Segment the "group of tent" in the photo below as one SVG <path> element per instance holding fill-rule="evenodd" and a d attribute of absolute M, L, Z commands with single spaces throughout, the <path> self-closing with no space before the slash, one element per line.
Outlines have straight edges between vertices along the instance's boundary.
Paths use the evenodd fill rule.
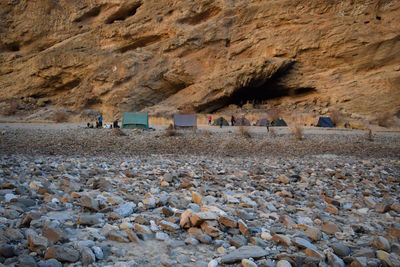
<path fill-rule="evenodd" d="M 266 118 L 265 118 L 258 120 L 255 125 L 256 126 L 287 126 L 287 124 L 283 119 L 279 118 L 276 119 L 271 122 Z M 251 126 L 251 122 L 246 118 L 244 117 L 239 117 L 241 118 L 236 118 L 235 121 L 234 126 Z M 219 117 L 213 121 L 212 125 L 217 126 L 229 126 L 229 122 L 224 118 L 223 117 Z"/>
<path fill-rule="evenodd" d="M 122 128 L 127 129 L 149 129 L 149 118 L 148 113 L 137 113 L 125 112 L 123 116 L 122 124 Z M 197 127 L 197 115 L 193 114 L 173 114 L 173 123 L 174 128 L 193 128 Z"/>
<path fill-rule="evenodd" d="M 122 124 L 122 128 L 129 129 L 149 129 L 149 118 L 148 113 L 137 113 L 125 112 L 123 116 Z M 173 114 L 173 124 L 174 128 L 197 128 L 197 114 Z M 270 121 L 266 118 L 262 118 L 256 122 L 255 126 L 287 126 L 287 123 L 281 118 Z M 320 117 L 317 124 L 318 127 L 336 127 L 332 121 L 329 117 Z M 244 117 L 240 117 L 235 120 L 235 126 L 251 126 L 250 121 Z M 219 117 L 213 121 L 212 125 L 217 126 L 229 126 L 229 122 L 223 117 Z"/>

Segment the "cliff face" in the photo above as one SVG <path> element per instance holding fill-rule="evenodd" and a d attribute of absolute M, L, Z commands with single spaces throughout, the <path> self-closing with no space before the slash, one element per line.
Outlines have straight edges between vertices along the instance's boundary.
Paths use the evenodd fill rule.
<path fill-rule="evenodd" d="M 400 2 L 396 0 L 333 1 L 329 0 L 206 0 L 199 1 L 177 0 L 5 0 L 0 2 L 0 100 L 28 97 L 36 102 L 65 106 L 73 110 L 96 109 L 113 114 L 123 111 L 142 110 L 172 110 L 189 105 L 201 112 L 211 112 L 233 104 L 239 104 L 248 101 L 276 101 L 298 105 L 316 105 L 339 106 L 351 112 L 366 115 L 388 110 L 397 111 L 400 107 L 400 35 L 399 30 Z"/>

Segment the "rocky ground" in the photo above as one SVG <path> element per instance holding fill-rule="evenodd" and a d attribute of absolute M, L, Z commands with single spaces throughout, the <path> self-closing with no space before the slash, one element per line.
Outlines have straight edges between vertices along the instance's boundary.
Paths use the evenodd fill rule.
<path fill-rule="evenodd" d="M 6 266 L 281 266 L 400 266 L 400 160 L 399 133 L 374 133 L 370 139 L 362 131 L 325 131 L 306 129 L 303 140 L 294 139 L 285 128 L 268 134 L 262 129 L 252 129 L 251 138 L 246 138 L 231 128 L 208 128 L 167 137 L 163 129 L 151 132 L 99 130 L 85 129 L 64 125 L 30 126 L 4 125 L 0 126 L 0 221 L 0 262 Z"/>

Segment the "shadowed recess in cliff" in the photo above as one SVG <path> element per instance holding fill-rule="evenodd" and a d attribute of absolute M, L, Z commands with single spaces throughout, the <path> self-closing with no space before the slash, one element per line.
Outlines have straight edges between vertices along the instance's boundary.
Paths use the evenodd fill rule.
<path fill-rule="evenodd" d="M 116 21 L 121 21 L 125 20 L 129 17 L 133 16 L 136 14 L 137 10 L 142 4 L 141 2 L 135 2 L 121 7 L 117 10 L 117 11 L 108 17 L 105 22 L 107 24 L 111 24 L 115 22 Z"/>
<path fill-rule="evenodd" d="M 122 53 L 124 53 L 128 51 L 136 49 L 136 48 L 145 47 L 147 46 L 163 40 L 169 37 L 169 35 L 167 34 L 164 34 L 160 35 L 153 35 L 140 37 L 134 40 L 128 44 L 124 46 L 123 46 L 116 51 L 118 51 Z"/>
<path fill-rule="evenodd" d="M 206 10 L 202 12 L 194 14 L 194 15 L 184 18 L 178 20 L 179 23 L 193 25 L 199 24 L 205 21 L 206 21 L 220 13 L 221 9 L 221 8 L 213 6 Z"/>
<path fill-rule="evenodd" d="M 79 17 L 73 20 L 73 22 L 82 22 L 94 17 L 98 16 L 100 14 L 102 6 L 97 6 L 92 8 Z"/>
<path fill-rule="evenodd" d="M 293 88 L 287 86 L 280 80 L 290 71 L 291 67 L 290 66 L 281 70 L 276 73 L 269 79 L 260 81 L 259 79 L 255 79 L 246 86 L 242 87 L 236 88 L 231 95 L 222 97 L 213 101 L 197 107 L 197 112 L 214 112 L 232 104 L 241 106 L 249 102 L 255 104 L 261 104 L 270 99 L 274 99 L 288 96 L 293 97 L 305 95 L 316 92 L 316 89 L 311 87 Z"/>

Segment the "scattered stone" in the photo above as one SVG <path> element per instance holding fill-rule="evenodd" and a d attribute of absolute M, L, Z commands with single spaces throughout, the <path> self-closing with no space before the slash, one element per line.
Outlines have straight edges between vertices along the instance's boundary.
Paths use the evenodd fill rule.
<path fill-rule="evenodd" d="M 338 225 L 337 224 L 329 223 L 324 223 L 321 228 L 321 231 L 325 233 L 330 235 L 334 235 L 336 232 L 340 232 L 340 229 Z"/>
<path fill-rule="evenodd" d="M 201 206 L 202 204 L 203 206 L 203 202 L 201 194 L 200 194 L 197 192 L 192 192 L 192 202 Z"/>
<path fill-rule="evenodd" d="M 49 247 L 46 252 L 44 258 L 47 259 L 55 259 L 61 262 L 66 262 L 73 263 L 78 261 L 80 257 L 80 252 L 72 248 L 56 245 L 55 246 Z"/>
<path fill-rule="evenodd" d="M 317 247 L 305 239 L 297 237 L 293 239 L 292 238 L 292 243 L 298 247 L 304 249 L 318 250 L 317 249 Z"/>
<path fill-rule="evenodd" d="M 81 250 L 81 260 L 83 264 L 84 265 L 88 265 L 94 263 L 96 261 L 96 257 L 92 250 L 90 248 L 86 247 Z"/>
<path fill-rule="evenodd" d="M 344 267 L 346 266 L 343 260 L 337 256 L 333 253 L 329 252 L 327 255 L 329 265 L 333 267 Z"/>
<path fill-rule="evenodd" d="M 160 225 L 162 229 L 169 231 L 174 232 L 180 229 L 179 225 L 163 220 L 161 221 L 160 221 L 159 225 Z"/>
<path fill-rule="evenodd" d="M 112 231 L 107 232 L 106 237 L 111 240 L 122 243 L 129 243 L 129 241 L 128 237 L 126 233 L 112 230 Z"/>
<path fill-rule="evenodd" d="M 385 238 L 381 236 L 377 236 L 373 238 L 372 245 L 379 250 L 383 250 L 387 252 L 390 252 L 391 248 L 389 241 Z"/>
<path fill-rule="evenodd" d="M 89 196 L 85 195 L 80 198 L 80 204 L 81 206 L 89 209 L 90 210 L 98 212 L 100 210 L 99 205 L 99 201 Z"/>
<path fill-rule="evenodd" d="M 280 260 L 279 262 L 278 260 L 276 267 L 290 267 L 293 265 L 289 264 L 291 263 L 285 260 Z"/>
<path fill-rule="evenodd" d="M 315 241 L 319 241 L 320 240 L 322 236 L 321 232 L 318 228 L 314 227 L 308 226 L 306 231 L 305 232 L 306 235 L 310 238 Z"/>
<path fill-rule="evenodd" d="M 228 227 L 235 228 L 239 225 L 238 224 L 237 220 L 236 220 L 232 217 L 227 215 L 223 215 L 219 217 L 219 222 L 223 225 L 224 225 Z"/>
<path fill-rule="evenodd" d="M 124 218 L 132 214 L 133 213 L 136 206 L 136 204 L 132 202 L 127 202 L 121 205 L 113 211 L 117 214 L 122 218 Z"/>
<path fill-rule="evenodd" d="M 37 267 L 38 265 L 33 257 L 28 255 L 23 255 L 18 258 L 18 265 L 16 266 L 25 267 Z"/>
<path fill-rule="evenodd" d="M 221 260 L 222 263 L 227 264 L 233 263 L 243 260 L 241 259 L 246 259 L 250 258 L 257 259 L 263 257 L 267 255 L 267 253 L 263 248 L 256 246 L 244 246 L 235 250 L 227 255 L 223 256 Z"/>
<path fill-rule="evenodd" d="M 8 244 L 0 244 L 0 256 L 7 258 L 11 258 L 12 257 L 17 256 L 17 253 L 13 246 L 12 246 Z"/>
<path fill-rule="evenodd" d="M 274 234 L 272 240 L 277 242 L 287 247 L 288 247 L 292 246 L 292 242 L 291 242 L 290 238 L 284 235 L 279 234 L 275 234 L 275 236 Z"/>
<path fill-rule="evenodd" d="M 38 264 L 39 267 L 62 267 L 62 264 L 58 261 L 55 259 L 51 259 L 44 261 L 40 261 Z"/>
<path fill-rule="evenodd" d="M 243 259 L 241 262 L 242 266 L 245 267 L 257 267 L 257 264 L 251 260 L 247 259 Z"/>
<path fill-rule="evenodd" d="M 334 243 L 330 244 L 330 245 L 332 249 L 333 249 L 335 254 L 341 257 L 345 257 L 349 255 L 350 255 L 351 251 L 350 248 L 340 243 Z"/>
<path fill-rule="evenodd" d="M 95 215 L 80 215 L 78 218 L 78 224 L 88 226 L 95 225 L 100 223 L 100 219 L 99 216 Z"/>

